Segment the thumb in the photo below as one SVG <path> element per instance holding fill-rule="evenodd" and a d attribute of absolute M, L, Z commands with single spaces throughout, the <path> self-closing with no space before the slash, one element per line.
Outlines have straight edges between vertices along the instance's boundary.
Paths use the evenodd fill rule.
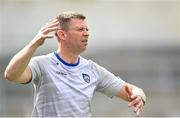
<path fill-rule="evenodd" d="M 132 91 L 128 85 L 126 85 L 125 88 L 125 90 L 128 96 L 129 100 L 132 100 L 130 99 L 133 93 L 132 92 Z"/>
<path fill-rule="evenodd" d="M 55 36 L 51 35 L 42 35 L 43 38 L 53 38 Z"/>

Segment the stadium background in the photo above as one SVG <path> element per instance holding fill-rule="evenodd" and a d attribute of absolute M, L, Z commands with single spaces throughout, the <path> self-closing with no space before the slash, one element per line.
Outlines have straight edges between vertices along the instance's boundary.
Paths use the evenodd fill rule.
<path fill-rule="evenodd" d="M 60 13 L 60 12 L 70 10 L 80 11 L 87 16 L 90 31 L 89 46 L 87 51 L 83 53 L 83 56 L 93 60 L 127 81 L 143 88 L 147 95 L 147 102 L 142 115 L 143 116 L 159 117 L 180 116 L 180 63 L 180 0 L 0 0 L 0 117 L 7 117 L 14 116 L 18 117 L 23 116 L 30 116 L 33 104 L 33 87 L 31 84 L 27 85 L 22 85 L 9 82 L 3 78 L 3 71 L 14 54 L 15 54 L 27 44 L 36 34 L 39 30 L 41 26 Z M 92 108 L 93 116 L 107 116 L 111 117 L 116 116 L 135 116 L 132 109 L 128 108 L 127 103 L 114 97 L 112 100 L 104 95 L 97 93 L 94 98 L 92 104 Z M 35 55 L 47 54 L 57 48 L 55 37 L 54 39 L 46 41 L 44 45 L 37 51 Z"/>

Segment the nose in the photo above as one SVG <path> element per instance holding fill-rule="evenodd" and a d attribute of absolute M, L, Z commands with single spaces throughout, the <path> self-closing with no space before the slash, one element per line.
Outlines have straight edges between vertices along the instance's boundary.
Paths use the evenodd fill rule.
<path fill-rule="evenodd" d="M 84 30 L 83 35 L 88 37 L 89 36 L 89 32 L 86 30 Z"/>

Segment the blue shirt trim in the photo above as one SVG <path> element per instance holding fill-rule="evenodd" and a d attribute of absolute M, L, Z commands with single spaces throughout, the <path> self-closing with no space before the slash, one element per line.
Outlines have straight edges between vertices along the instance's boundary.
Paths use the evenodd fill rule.
<path fill-rule="evenodd" d="M 78 65 L 80 61 L 80 58 L 78 58 L 78 62 L 74 64 L 70 64 L 66 62 L 61 58 L 57 52 L 54 52 L 54 53 L 58 60 L 64 64 L 64 65 L 73 67 Z"/>

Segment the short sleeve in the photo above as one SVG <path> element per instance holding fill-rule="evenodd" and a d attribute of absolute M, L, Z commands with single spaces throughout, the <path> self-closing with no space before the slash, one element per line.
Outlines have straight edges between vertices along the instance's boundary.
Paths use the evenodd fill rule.
<path fill-rule="evenodd" d="M 40 66 L 38 62 L 38 58 L 37 57 L 33 57 L 30 61 L 29 64 L 30 70 L 31 68 L 32 76 L 32 81 L 34 82 L 38 82 L 39 79 L 41 75 Z"/>
<path fill-rule="evenodd" d="M 125 84 L 125 80 L 124 82 L 120 77 L 115 76 L 115 75 L 104 68 L 95 63 L 94 62 L 94 67 L 99 77 L 98 83 L 97 90 L 98 91 L 102 93 L 103 93 L 109 97 L 111 97 L 111 98 L 117 94 Z"/>

